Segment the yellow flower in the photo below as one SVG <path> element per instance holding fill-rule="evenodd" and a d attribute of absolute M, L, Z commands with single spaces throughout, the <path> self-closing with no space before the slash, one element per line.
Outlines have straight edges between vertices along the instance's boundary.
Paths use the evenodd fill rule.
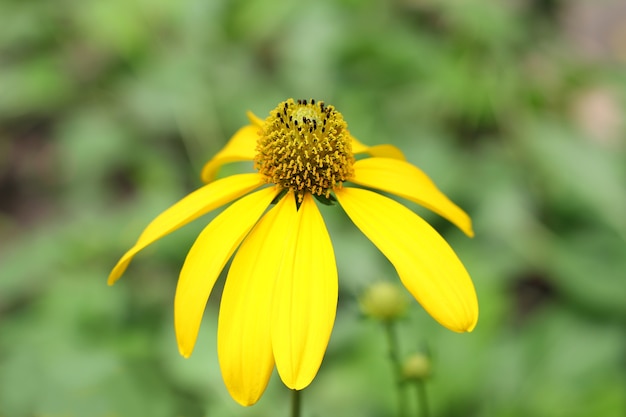
<path fill-rule="evenodd" d="M 401 151 L 390 145 L 366 146 L 351 136 L 341 114 L 322 102 L 289 99 L 273 110 L 265 121 L 249 113 L 251 124 L 240 129 L 220 152 L 203 167 L 202 179 L 207 184 L 187 196 L 161 214 L 148 225 L 132 248 L 123 255 L 108 277 L 110 286 L 120 277 L 134 256 L 148 245 L 206 213 L 228 203 L 234 202 L 205 227 L 190 250 L 181 270 L 175 296 L 175 330 L 180 352 L 185 358 L 190 356 L 195 344 L 205 306 L 215 282 L 229 259 L 235 252 L 222 295 L 218 323 L 218 357 L 225 385 L 235 400 L 244 406 L 254 404 L 264 392 L 275 365 L 286 387 L 299 391 L 309 385 L 318 371 L 328 344 L 336 314 L 338 283 L 333 247 L 315 199 L 327 203 L 337 201 L 357 227 L 370 239 L 395 267 L 403 284 L 432 317 L 444 326 L 456 332 L 472 331 L 478 318 L 477 299 L 471 279 L 452 249 L 432 227 L 402 204 L 369 189 L 384 191 L 418 203 L 448 219 L 468 235 L 473 236 L 470 218 L 445 196 L 423 172 L 405 161 Z M 258 172 L 234 175 L 216 180 L 215 175 L 222 164 L 245 160 L 253 161 Z M 369 156 L 355 161 L 354 154 Z"/>

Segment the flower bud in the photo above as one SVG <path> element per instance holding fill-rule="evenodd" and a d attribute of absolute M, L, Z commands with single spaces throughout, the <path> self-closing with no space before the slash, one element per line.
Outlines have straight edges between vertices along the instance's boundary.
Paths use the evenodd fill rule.
<path fill-rule="evenodd" d="M 402 370 L 403 378 L 407 380 L 421 380 L 425 379 L 429 377 L 431 372 L 431 362 L 429 357 L 423 353 L 419 352 L 411 355 L 405 360 L 402 366 Z"/>
<path fill-rule="evenodd" d="M 404 292 L 397 286 L 388 282 L 380 281 L 370 286 L 365 292 L 360 300 L 361 309 L 365 315 L 382 321 L 391 321 L 403 317 L 407 311 L 408 305 L 408 300 Z"/>

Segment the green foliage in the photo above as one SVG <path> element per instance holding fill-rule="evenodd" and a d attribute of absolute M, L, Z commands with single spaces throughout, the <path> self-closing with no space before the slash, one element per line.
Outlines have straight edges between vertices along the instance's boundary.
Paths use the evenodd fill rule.
<path fill-rule="evenodd" d="M 416 207 L 450 242 L 470 271 L 479 295 L 482 316 L 473 334 L 456 335 L 440 327 L 413 301 L 409 316 L 399 324 L 399 338 L 406 357 L 426 343 L 431 351 L 433 376 L 427 387 L 435 416 L 622 416 L 626 410 L 624 365 L 626 312 L 626 146 L 623 120 L 626 86 L 616 50 L 593 60 L 573 40 L 565 18 L 577 2 L 500 2 L 492 0 L 352 0 L 315 2 L 159 0 L 60 2 L 6 0 L 0 3 L 0 286 L 0 416 L 122 416 L 287 415 L 289 394 L 274 375 L 265 397 L 252 408 L 242 409 L 228 397 L 218 369 L 215 338 L 220 287 L 210 299 L 195 354 L 187 361 L 178 355 L 172 324 L 172 303 L 177 273 L 195 236 L 207 220 L 203 218 L 139 254 L 121 281 L 109 289 L 105 280 L 112 266 L 154 216 L 199 185 L 200 168 L 246 120 L 246 109 L 262 117 L 281 100 L 313 97 L 334 104 L 344 115 L 353 134 L 366 144 L 395 143 L 475 220 L 476 238 L 469 240 L 440 218 Z M 336 245 L 341 294 L 336 326 L 320 374 L 303 396 L 304 415 L 389 416 L 395 407 L 393 373 L 386 359 L 384 335 L 375 324 L 359 318 L 356 296 L 372 281 L 397 278 L 387 262 L 335 206 L 321 207 Z"/>

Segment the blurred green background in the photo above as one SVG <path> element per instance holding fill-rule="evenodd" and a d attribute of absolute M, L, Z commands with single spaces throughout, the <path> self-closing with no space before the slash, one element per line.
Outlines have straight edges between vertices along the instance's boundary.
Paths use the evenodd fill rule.
<path fill-rule="evenodd" d="M 411 204 L 446 237 L 470 271 L 479 295 L 481 317 L 474 333 L 459 335 L 438 326 L 414 301 L 398 332 L 403 356 L 428 345 L 435 370 L 427 387 L 434 416 L 626 416 L 626 76 L 626 6 L 622 1 L 496 0 L 323 0 L 303 3 L 267 0 L 92 0 L 86 1 L 0 0 L 0 416 L 287 416 L 290 396 L 275 374 L 265 395 L 253 408 L 241 408 L 228 396 L 220 376 L 215 344 L 221 280 L 209 303 L 194 356 L 186 360 L 178 355 L 172 323 L 173 297 L 178 271 L 196 235 L 212 216 L 201 219 L 143 251 L 116 286 L 106 287 L 108 271 L 153 217 L 199 185 L 199 169 L 246 122 L 246 109 L 264 117 L 284 98 L 315 98 L 334 105 L 343 113 L 353 134 L 367 144 L 391 143 L 403 149 L 409 160 L 427 172 L 442 190 L 474 218 L 476 237 L 470 240 L 445 221 Z M 340 301 L 335 329 L 321 370 L 303 398 L 304 416 L 392 416 L 396 405 L 393 379 L 381 326 L 360 316 L 356 297 L 371 283 L 383 278 L 399 284 L 392 267 L 337 207 L 322 207 L 335 247 L 340 279 Z M 247 167 L 225 167 L 223 175 Z"/>

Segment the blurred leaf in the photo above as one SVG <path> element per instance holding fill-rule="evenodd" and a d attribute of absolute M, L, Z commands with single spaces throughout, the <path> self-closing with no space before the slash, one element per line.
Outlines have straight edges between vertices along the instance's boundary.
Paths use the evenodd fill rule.
<path fill-rule="evenodd" d="M 57 57 L 43 53 L 41 56 L 16 64 L 0 67 L 0 78 L 3 82 L 0 86 L 0 113 L 6 117 L 12 117 L 21 116 L 27 113 L 51 112 L 65 103 L 73 92 L 73 87 L 72 83 L 63 70 L 62 64 Z"/>
<path fill-rule="evenodd" d="M 527 132 L 523 145 L 528 152 L 536 171 L 529 174 L 535 177 L 548 194 L 547 197 L 563 211 L 575 210 L 593 220 L 612 228 L 626 240 L 626 202 L 626 195 L 623 191 L 626 180 L 626 175 L 623 170 L 623 155 L 601 147 L 596 143 L 585 141 L 573 131 L 563 126 L 550 123 L 532 125 Z"/>

